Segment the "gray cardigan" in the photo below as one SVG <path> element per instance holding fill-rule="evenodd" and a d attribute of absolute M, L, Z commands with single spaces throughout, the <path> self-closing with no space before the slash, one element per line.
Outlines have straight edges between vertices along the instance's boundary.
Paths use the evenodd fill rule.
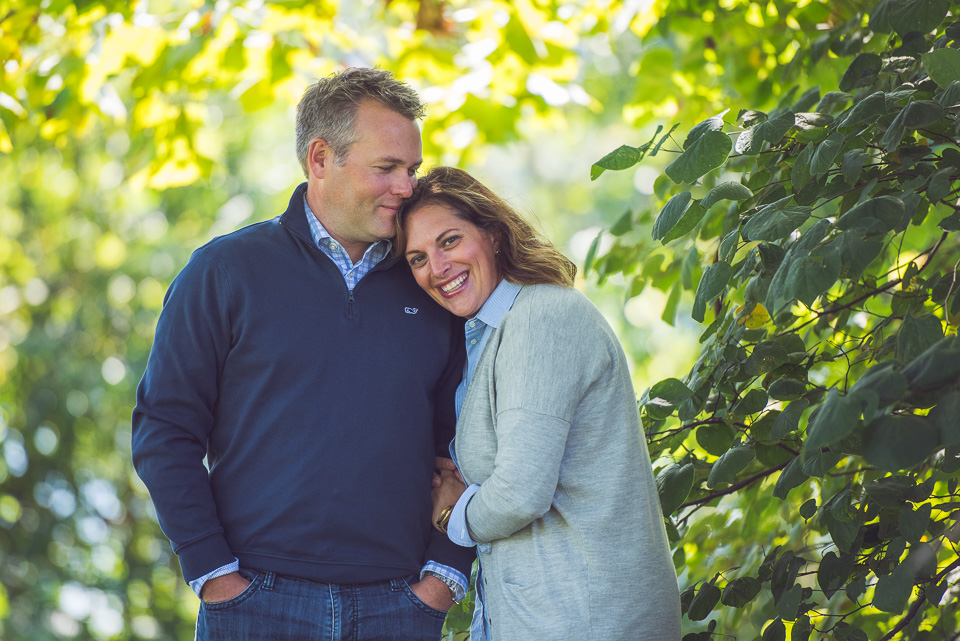
<path fill-rule="evenodd" d="M 645 640 L 672 641 L 680 639 L 680 610 L 678 585 L 669 550 L 650 462 L 641 431 L 636 400 L 621 345 L 600 313 L 578 290 L 541 285 L 523 287 L 514 305 L 488 340 L 466 395 L 457 428 L 455 447 L 464 480 L 482 485 L 466 509 L 468 529 L 478 544 L 492 641 L 531 640 Z"/>

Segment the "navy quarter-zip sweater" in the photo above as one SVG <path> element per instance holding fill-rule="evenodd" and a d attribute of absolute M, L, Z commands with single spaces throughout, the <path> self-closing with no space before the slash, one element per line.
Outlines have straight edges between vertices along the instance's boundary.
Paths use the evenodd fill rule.
<path fill-rule="evenodd" d="M 239 565 L 322 582 L 365 583 L 416 574 L 428 559 L 453 567 L 469 576 L 472 551 L 457 547 L 431 527 L 430 483 L 435 452 L 447 444 L 453 432 L 453 393 L 460 376 L 462 323 L 438 306 L 418 287 L 404 262 L 386 258 L 349 292 L 337 267 L 312 242 L 303 205 L 306 183 L 295 190 L 285 214 L 213 240 L 196 251 L 168 290 L 133 415 L 133 463 L 152 496 L 162 529 L 173 544 L 188 582 L 239 558 Z"/>

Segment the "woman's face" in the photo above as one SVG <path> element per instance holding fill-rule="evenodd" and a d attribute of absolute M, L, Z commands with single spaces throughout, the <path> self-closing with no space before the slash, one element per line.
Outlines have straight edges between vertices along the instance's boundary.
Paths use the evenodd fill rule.
<path fill-rule="evenodd" d="M 415 210 L 408 215 L 404 225 L 407 242 L 405 257 L 418 284 L 437 302 L 455 315 L 466 318 L 474 317 L 500 281 L 495 255 L 495 249 L 492 237 L 470 222 L 457 216 L 451 208 L 438 204 L 429 204 Z"/>

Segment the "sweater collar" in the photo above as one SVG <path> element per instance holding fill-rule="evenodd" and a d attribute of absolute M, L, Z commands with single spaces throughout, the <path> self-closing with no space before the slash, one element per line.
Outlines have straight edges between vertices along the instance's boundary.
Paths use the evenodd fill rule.
<path fill-rule="evenodd" d="M 307 183 L 303 182 L 294 190 L 286 210 L 279 218 L 280 224 L 313 247 L 317 247 L 310 229 L 304 204 L 307 190 Z M 396 263 L 399 257 L 387 255 L 374 269 L 389 267 Z"/>

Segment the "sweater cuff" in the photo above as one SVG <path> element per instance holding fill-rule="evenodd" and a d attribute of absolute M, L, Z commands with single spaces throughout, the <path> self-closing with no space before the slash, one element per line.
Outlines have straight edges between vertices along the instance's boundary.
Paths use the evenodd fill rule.
<path fill-rule="evenodd" d="M 178 555 L 184 579 L 188 584 L 218 569 L 233 563 L 236 558 L 222 534 L 216 533 L 180 547 L 175 550 Z"/>

